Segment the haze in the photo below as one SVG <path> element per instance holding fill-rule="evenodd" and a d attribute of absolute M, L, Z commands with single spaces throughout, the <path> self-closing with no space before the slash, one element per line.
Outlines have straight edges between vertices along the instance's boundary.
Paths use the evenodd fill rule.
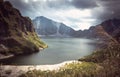
<path fill-rule="evenodd" d="M 44 16 L 58 22 L 61 22 L 77 30 L 81 29 L 82 30 L 87 29 L 91 26 L 95 26 L 95 25 L 100 23 L 105 20 L 113 18 L 120 18 L 120 0 L 9 0 L 13 5 L 21 11 L 22 15 L 30 17 L 32 19 L 33 19 L 38 16 Z"/>

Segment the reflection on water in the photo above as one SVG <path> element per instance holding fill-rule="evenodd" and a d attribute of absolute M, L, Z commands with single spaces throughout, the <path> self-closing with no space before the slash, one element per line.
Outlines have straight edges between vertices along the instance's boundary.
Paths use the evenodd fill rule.
<path fill-rule="evenodd" d="M 44 50 L 37 53 L 36 53 L 29 55 L 19 56 L 11 58 L 5 61 L 4 62 L 8 64 L 12 64 L 11 63 L 19 65 L 19 64 L 26 65 L 31 65 L 46 64 L 54 64 L 69 60 L 73 60 L 77 59 L 76 60 L 84 56 L 91 54 L 95 48 L 95 44 L 94 46 L 95 41 L 89 39 L 75 38 L 42 38 L 43 41 L 48 44 L 49 47 L 46 49 L 44 49 Z"/>

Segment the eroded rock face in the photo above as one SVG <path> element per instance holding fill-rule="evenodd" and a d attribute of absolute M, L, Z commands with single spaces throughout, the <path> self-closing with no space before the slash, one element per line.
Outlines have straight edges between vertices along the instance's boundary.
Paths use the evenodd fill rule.
<path fill-rule="evenodd" d="M 81 31 L 83 30 L 76 31 L 73 29 L 65 25 L 66 24 L 56 22 L 43 16 L 39 16 L 41 17 L 36 17 L 33 21 L 34 25 L 35 23 L 36 32 L 41 35 L 56 35 L 60 36 L 59 35 L 64 37 L 65 36 L 79 37 L 82 38 L 96 38 L 104 40 L 118 40 L 116 41 L 120 42 L 120 19 L 113 19 L 107 20 L 100 24 L 99 25 L 90 27 L 88 30 L 85 30 Z"/>
<path fill-rule="evenodd" d="M 52 35 L 57 33 L 57 25 L 56 27 L 57 22 L 55 22 L 45 17 L 41 16 L 40 17 L 36 17 L 33 21 L 34 24 L 37 32 L 38 32 L 39 35 Z"/>
<path fill-rule="evenodd" d="M 34 30 L 33 25 L 31 19 L 28 17 L 23 17 L 19 11 L 20 10 L 18 10 L 12 6 L 10 2 L 8 1 L 6 1 L 0 0 L 0 53 L 4 54 L 9 53 L 15 54 L 30 53 L 34 52 L 39 51 L 39 47 L 44 48 L 46 45 L 42 42 L 41 42 L 35 32 L 35 28 Z M 3 52 L 6 51 L 5 53 Z"/>
<path fill-rule="evenodd" d="M 111 19 L 109 20 L 108 20 L 102 23 L 101 25 L 107 33 L 113 37 L 114 38 L 120 43 L 120 19 Z"/>
<path fill-rule="evenodd" d="M 104 41 L 108 43 L 115 42 L 116 43 L 120 43 L 120 19 L 109 19 L 111 20 L 107 20 L 100 24 L 99 25 L 90 27 L 88 30 L 86 30 L 78 32 L 78 37 L 94 38 L 97 38 Z"/>
<path fill-rule="evenodd" d="M 104 39 L 108 39 L 115 40 L 120 43 L 120 19 L 109 19 L 111 20 L 107 20 L 97 26 L 96 26 L 93 28 L 88 29 L 92 31 L 91 34 L 93 37 L 101 38 Z"/>
<path fill-rule="evenodd" d="M 38 16 L 40 17 L 36 17 L 33 21 L 33 22 L 35 25 L 36 32 L 40 35 L 44 35 L 47 36 L 51 35 L 60 36 L 64 36 L 62 37 L 67 36 L 74 36 L 74 34 L 75 30 L 62 23 L 57 22 L 47 18 L 43 16 Z"/>

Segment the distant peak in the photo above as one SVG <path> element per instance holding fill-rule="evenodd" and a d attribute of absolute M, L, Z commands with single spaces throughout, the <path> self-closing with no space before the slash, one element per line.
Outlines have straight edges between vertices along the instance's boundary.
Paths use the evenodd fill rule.
<path fill-rule="evenodd" d="M 48 19 L 48 18 L 43 16 L 39 16 L 34 19 Z"/>

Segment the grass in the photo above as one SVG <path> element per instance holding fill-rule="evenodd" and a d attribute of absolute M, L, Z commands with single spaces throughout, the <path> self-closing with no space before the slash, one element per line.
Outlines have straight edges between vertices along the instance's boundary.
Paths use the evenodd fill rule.
<path fill-rule="evenodd" d="M 102 63 L 104 60 L 109 59 L 111 60 L 112 59 L 120 58 L 120 45 L 119 44 L 115 44 L 113 45 L 109 45 L 109 46 L 105 48 L 94 52 L 90 55 L 84 57 L 78 60 L 81 61 L 93 62 L 98 63 Z"/>
<path fill-rule="evenodd" d="M 63 67 L 57 71 L 42 71 L 34 69 L 34 70 L 29 71 L 26 73 L 19 76 L 20 77 L 93 77 L 93 75 L 98 73 L 101 68 L 102 70 L 101 66 L 98 65 L 98 64 L 91 62 L 83 62 L 81 63 L 73 63 L 67 64 Z"/>
<path fill-rule="evenodd" d="M 26 39 L 33 43 L 38 47 L 45 48 L 47 48 L 47 45 L 41 40 L 40 39 L 37 35 L 36 33 L 29 33 L 28 31 L 28 36 L 27 34 Z"/>
<path fill-rule="evenodd" d="M 9 15 L 8 17 L 5 17 L 3 16 L 2 20 L 7 23 L 6 24 L 7 29 L 6 27 L 7 32 L 4 42 L 3 42 L 6 48 L 8 48 L 8 52 L 7 50 L 6 53 L 18 54 L 25 53 L 31 53 L 37 51 L 39 51 L 39 48 L 45 48 L 48 46 L 41 40 L 40 39 L 34 31 L 30 31 L 28 30 L 27 32 L 27 29 L 25 33 L 24 30 L 22 32 L 22 28 L 28 24 L 26 24 L 18 23 L 16 20 L 16 18 L 20 19 L 19 16 L 13 15 Z M 27 21 L 25 22 L 29 23 L 31 22 Z M 12 21 L 11 19 L 12 16 Z"/>
<path fill-rule="evenodd" d="M 119 70 L 120 66 L 120 45 L 118 44 L 113 44 L 115 45 L 110 45 L 106 48 L 99 50 L 95 52 L 90 55 L 80 59 L 78 60 L 83 62 L 81 63 L 75 63 L 67 64 L 63 67 L 57 71 L 46 71 L 36 70 L 36 69 L 28 71 L 28 72 L 21 75 L 18 77 L 120 77 L 120 68 Z"/>
<path fill-rule="evenodd" d="M 120 77 L 120 68 L 119 70 L 120 66 L 120 45 L 119 44 L 115 44 L 113 45 L 109 45 L 107 48 L 97 51 L 90 55 L 80 59 L 78 60 L 80 61 L 93 62 L 99 64 L 103 67 L 104 70 L 101 70 L 98 75 L 98 76 L 101 75 L 101 77 Z"/>
<path fill-rule="evenodd" d="M 29 32 L 27 33 L 29 34 L 24 34 L 23 32 L 21 37 L 19 36 L 17 36 L 15 35 L 7 38 L 6 43 L 8 46 L 9 51 L 6 51 L 6 53 L 12 53 L 16 55 L 18 54 L 27 53 L 31 53 L 39 51 L 39 48 L 45 48 L 48 46 L 41 40 L 40 39 L 36 34 L 37 33 Z"/>

